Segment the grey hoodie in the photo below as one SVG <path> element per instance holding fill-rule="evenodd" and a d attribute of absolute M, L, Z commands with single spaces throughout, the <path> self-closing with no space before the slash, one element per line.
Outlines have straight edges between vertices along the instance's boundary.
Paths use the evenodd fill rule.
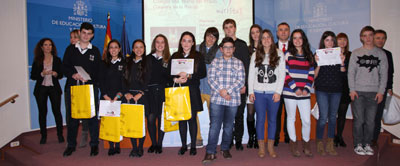
<path fill-rule="evenodd" d="M 354 50 L 350 58 L 348 72 L 348 82 L 350 91 L 373 92 L 384 94 L 386 86 L 387 80 L 388 64 L 385 52 L 379 48 L 375 47 L 371 50 L 361 47 Z"/>

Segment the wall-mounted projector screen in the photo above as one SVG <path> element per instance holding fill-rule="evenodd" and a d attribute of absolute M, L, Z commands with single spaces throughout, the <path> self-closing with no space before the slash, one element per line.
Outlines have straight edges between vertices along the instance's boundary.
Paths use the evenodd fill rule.
<path fill-rule="evenodd" d="M 171 54 L 177 50 L 179 39 L 182 32 L 189 31 L 195 35 L 196 39 L 196 44 L 200 44 L 203 40 L 205 30 L 209 27 L 214 27 L 218 28 L 220 35 L 219 43 L 224 36 L 222 24 L 225 19 L 230 18 L 235 19 L 237 26 L 236 36 L 244 41 L 248 42 L 249 29 L 253 22 L 253 0 L 144 0 L 144 39 L 147 47 L 146 51 L 150 54 L 151 42 L 157 34 L 162 34 L 167 37 L 171 51 Z"/>

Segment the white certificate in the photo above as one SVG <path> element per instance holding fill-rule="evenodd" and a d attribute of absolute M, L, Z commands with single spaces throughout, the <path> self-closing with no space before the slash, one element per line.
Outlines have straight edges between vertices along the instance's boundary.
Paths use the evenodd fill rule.
<path fill-rule="evenodd" d="M 91 80 L 91 78 L 89 74 L 82 68 L 84 67 L 78 66 L 74 66 L 77 71 L 80 76 L 81 74 L 81 77 L 85 80 Z"/>
<path fill-rule="evenodd" d="M 194 59 L 172 59 L 171 64 L 171 75 L 177 75 L 181 72 L 186 72 L 188 74 L 193 74 L 194 66 Z"/>
<path fill-rule="evenodd" d="M 120 117 L 121 107 L 121 101 L 115 101 L 111 103 L 110 101 L 106 100 L 100 100 L 99 109 L 99 116 L 116 117 Z"/>
<path fill-rule="evenodd" d="M 317 62 L 319 67 L 320 66 L 332 65 L 341 64 L 342 62 L 340 56 L 341 51 L 340 47 L 334 47 L 336 48 L 332 48 L 320 49 L 316 50 L 316 55 L 317 55 L 319 59 Z"/>

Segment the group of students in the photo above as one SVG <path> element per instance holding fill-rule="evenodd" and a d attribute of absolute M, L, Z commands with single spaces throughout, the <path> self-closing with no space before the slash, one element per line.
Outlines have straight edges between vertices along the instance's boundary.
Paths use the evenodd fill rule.
<path fill-rule="evenodd" d="M 71 97 L 70 86 L 76 85 L 78 81 L 88 84 L 93 84 L 95 97 L 101 90 L 101 100 L 115 101 L 119 100 L 123 103 L 136 103 L 144 105 L 148 129 L 152 144 L 148 149 L 149 153 L 162 153 L 162 145 L 164 133 L 156 123 L 160 124 L 163 103 L 165 99 L 164 89 L 176 83 L 189 87 L 192 117 L 188 120 L 178 122 L 182 146 L 178 152 L 179 156 L 187 153 L 187 129 L 191 138 L 189 155 L 197 155 L 196 144 L 202 143 L 197 113 L 203 110 L 203 103 L 207 102 L 210 118 L 210 127 L 206 152 L 203 163 L 212 162 L 216 157 L 219 134 L 223 125 L 221 148 L 223 158 L 231 158 L 230 149 L 234 144 L 237 150 L 243 150 L 242 142 L 243 130 L 243 114 L 247 104 L 247 123 L 249 135 L 248 148 L 258 148 L 259 157 L 265 157 L 265 121 L 267 116 L 267 150 L 270 157 L 278 157 L 273 147 L 278 145 L 281 125 L 282 106 L 286 107 L 284 124 L 285 142 L 290 143 L 291 154 L 296 157 L 301 156 L 297 143 L 295 124 L 296 109 L 299 109 L 302 126 L 303 153 L 309 157 L 313 156 L 310 146 L 310 114 L 311 110 L 310 93 L 315 89 L 319 112 L 316 134 L 317 153 L 321 155 L 337 155 L 334 145 L 346 146 L 342 136 L 347 108 L 351 101 L 354 120 L 353 132 L 355 152 L 360 155 L 373 155 L 372 143 L 377 140 L 386 92 L 392 94 L 393 61 L 390 52 L 382 50 L 386 40 L 386 33 L 382 30 L 375 31 L 371 26 L 364 27 L 359 34 L 363 47 L 350 52 L 348 37 L 344 32 L 337 35 L 329 30 L 322 34 L 319 49 L 341 47 L 341 64 L 324 66 L 318 66 L 319 57 L 313 54 L 305 32 L 299 28 L 290 32 L 290 26 L 284 22 L 277 26 L 277 43 L 272 32 L 257 25 L 251 26 L 249 36 L 250 45 L 236 37 L 236 21 L 227 18 L 222 24 L 225 36 L 218 45 L 219 33 L 217 28 L 211 27 L 205 31 L 203 43 L 196 45 L 194 34 L 187 31 L 181 34 L 178 51 L 171 55 L 167 38 L 161 34 L 157 35 L 152 42 L 150 55 L 146 55 L 146 47 L 143 40 L 135 40 L 132 45 L 132 54 L 126 58 L 122 56 L 120 43 L 114 39 L 108 43 L 103 61 L 99 49 L 90 43 L 94 35 L 94 27 L 89 23 L 82 23 L 79 32 L 79 41 L 68 46 L 65 51 L 63 61 L 58 58 L 56 48 L 52 40 L 48 38 L 42 39 L 35 48 L 35 58 L 32 67 L 31 79 L 37 80 L 34 93 L 39 107 L 39 119 L 42 138 L 40 144 L 46 143 L 47 96 L 50 97 L 56 122 L 59 142 L 64 142 L 62 131 L 62 119 L 60 111 L 61 90 L 58 80 L 64 75 L 68 78 L 65 87 L 65 97 L 67 129 L 67 146 L 63 156 L 69 156 L 75 151 L 79 120 L 71 117 Z M 96 116 L 84 121 L 90 134 L 91 157 L 98 155 L 99 131 L 98 118 Z M 194 74 L 182 72 L 177 75 L 171 75 L 171 59 L 194 59 Z M 139 139 L 131 139 L 133 148 L 129 156 L 140 158 L 143 154 L 144 137 Z M 119 154 L 121 150 L 118 142 L 110 142 L 109 155 Z M 86 81 L 73 66 L 82 66 L 92 79 Z M 323 139 L 326 122 L 328 121 L 327 141 Z M 95 103 L 98 110 L 98 98 Z"/>

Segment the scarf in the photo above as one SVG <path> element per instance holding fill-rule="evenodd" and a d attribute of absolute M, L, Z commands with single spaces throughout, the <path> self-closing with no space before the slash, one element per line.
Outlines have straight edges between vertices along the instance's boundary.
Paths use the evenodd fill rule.
<path fill-rule="evenodd" d="M 204 60 L 206 64 L 211 64 L 212 60 L 215 58 L 216 54 L 217 50 L 218 52 L 218 46 L 216 41 L 213 46 L 210 48 L 208 52 L 207 53 L 207 48 L 205 42 L 205 41 L 201 43 L 199 47 L 199 52 L 204 56 Z"/>

